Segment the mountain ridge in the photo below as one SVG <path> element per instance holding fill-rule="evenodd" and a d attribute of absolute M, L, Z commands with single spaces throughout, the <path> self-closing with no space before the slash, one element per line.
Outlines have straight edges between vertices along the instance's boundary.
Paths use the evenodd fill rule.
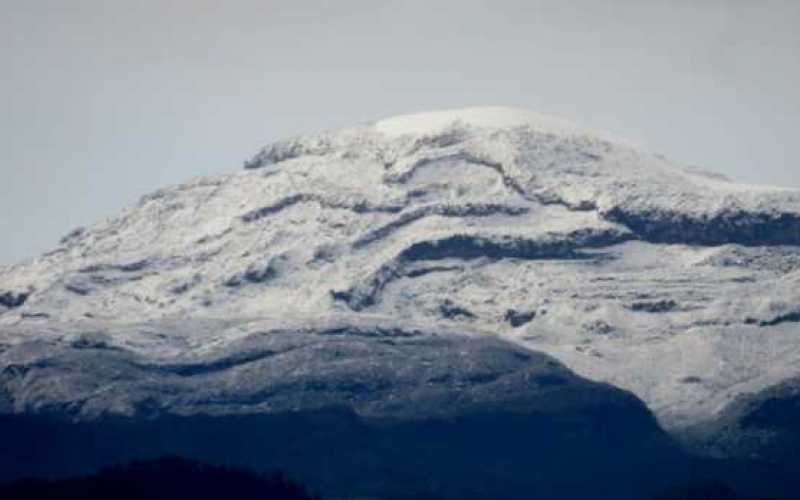
<path fill-rule="evenodd" d="M 51 367 L 59 352 L 82 351 L 77 359 L 102 359 L 111 354 L 153 360 L 156 377 L 194 376 L 212 366 L 231 377 L 252 360 L 243 348 L 259 321 L 298 339 L 309 329 L 328 330 L 337 323 L 352 335 L 364 324 L 410 325 L 429 333 L 456 331 L 498 338 L 518 348 L 554 358 L 577 376 L 622 388 L 642 399 L 664 428 L 683 440 L 694 429 L 729 429 L 687 443 L 707 452 L 752 455 L 751 441 L 739 447 L 736 407 L 785 382 L 796 386 L 800 345 L 796 332 L 800 309 L 800 190 L 739 185 L 553 119 L 502 108 L 479 108 L 408 116 L 272 143 L 247 161 L 243 171 L 198 179 L 149 194 L 116 217 L 68 234 L 56 248 L 36 260 L 0 268 L 0 352 L 5 409 L 21 413 L 60 402 L 78 412 L 116 412 L 114 402 L 99 397 L 88 406 L 85 382 L 66 375 L 88 360 Z M 176 372 L 163 371 L 162 361 L 230 352 L 232 357 Z M 173 394 L 145 383 L 144 395 L 160 413 L 175 410 Z M 309 356 L 310 369 L 322 377 L 330 361 L 319 352 Z M 353 363 L 380 363 L 380 350 L 362 346 L 369 355 Z M 94 391 L 113 391 L 114 382 L 101 379 Z M 39 393 L 58 373 L 65 381 Z"/>

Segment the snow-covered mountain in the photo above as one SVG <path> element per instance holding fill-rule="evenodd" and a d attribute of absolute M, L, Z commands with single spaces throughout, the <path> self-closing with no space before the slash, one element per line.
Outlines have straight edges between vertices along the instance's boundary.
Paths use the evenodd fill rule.
<path fill-rule="evenodd" d="M 697 452 L 728 457 L 751 457 L 800 449 L 797 429 L 762 416 L 768 400 L 797 412 L 800 372 L 800 190 L 735 184 L 719 175 L 675 163 L 621 141 L 554 118 L 507 108 L 475 108 L 401 116 L 343 130 L 280 141 L 263 149 L 234 174 L 198 179 L 150 194 L 118 216 L 68 234 L 56 248 L 36 260 L 0 269 L 0 410 L 8 414 L 63 413 L 80 422 L 111 416 L 272 413 L 344 405 L 359 415 L 386 418 L 458 413 L 484 405 L 525 403 L 518 391 L 552 391 L 552 380 L 606 383 L 634 393 L 655 414 L 660 425 Z M 535 358 L 534 383 L 528 374 L 527 356 Z"/>

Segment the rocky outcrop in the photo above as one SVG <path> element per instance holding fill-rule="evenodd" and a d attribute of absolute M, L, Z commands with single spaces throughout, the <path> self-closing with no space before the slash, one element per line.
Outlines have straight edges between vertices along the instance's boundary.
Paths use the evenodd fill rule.
<path fill-rule="evenodd" d="M 29 292 L 0 291 L 0 307 L 4 307 L 8 309 L 18 308 L 24 304 L 28 298 L 30 294 Z"/>
<path fill-rule="evenodd" d="M 603 217 L 610 221 L 624 225 L 643 240 L 655 243 L 701 245 L 709 246 L 731 244 L 750 246 L 800 245 L 800 213 L 766 213 L 739 211 L 714 214 L 691 215 L 675 211 L 639 211 L 633 212 L 617 207 L 603 213 Z"/>

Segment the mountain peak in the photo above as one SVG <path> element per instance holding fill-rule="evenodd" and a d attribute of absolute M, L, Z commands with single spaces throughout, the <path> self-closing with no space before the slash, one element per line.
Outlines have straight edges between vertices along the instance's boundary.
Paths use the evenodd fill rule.
<path fill-rule="evenodd" d="M 520 108 L 497 106 L 482 106 L 430 111 L 400 115 L 341 129 L 332 130 L 316 134 L 296 136 L 269 144 L 250 160 L 245 163 L 245 168 L 252 169 L 307 155 L 315 156 L 333 153 L 354 157 L 390 158 L 408 155 L 431 146 L 438 148 L 479 143 L 495 143 L 492 148 L 502 144 L 510 152 L 525 143 L 564 141 L 577 141 L 588 147 L 606 147 L 615 146 L 635 150 L 632 141 L 625 140 L 608 133 L 583 127 L 569 120 Z"/>
<path fill-rule="evenodd" d="M 354 326 L 370 318 L 407 325 L 412 317 L 421 329 L 490 332 L 553 356 L 585 377 L 622 386 L 642 398 L 668 427 L 713 418 L 725 401 L 740 392 L 743 372 L 754 391 L 796 373 L 791 362 L 800 352 L 798 337 L 778 337 L 783 325 L 796 321 L 800 264 L 800 192 L 738 185 L 613 141 L 605 141 L 564 120 L 512 108 L 488 107 L 404 115 L 346 129 L 280 141 L 265 148 L 240 172 L 197 180 L 153 193 L 118 216 L 67 236 L 58 247 L 36 261 L 0 270 L 0 344 L 24 343 L 33 338 L 92 348 L 126 349 L 144 357 L 191 356 L 204 351 L 237 352 L 256 331 L 218 326 L 271 317 L 277 330 L 302 331 L 312 327 L 337 333 L 337 321 Z M 742 359 L 739 346 L 761 345 L 760 328 L 774 328 L 769 347 Z M 107 409 L 103 399 L 100 410 L 127 412 L 127 405 Z M 20 392 L 18 405 L 35 400 Z M 707 366 L 731 366 L 709 374 Z M 187 317 L 199 324 L 181 328 Z"/>
<path fill-rule="evenodd" d="M 483 106 L 423 112 L 401 115 L 381 120 L 374 123 L 375 129 L 388 136 L 395 136 L 413 134 L 435 135 L 457 125 L 479 128 L 497 129 L 503 128 L 529 127 L 542 132 L 549 132 L 561 134 L 584 133 L 589 132 L 568 120 L 519 108 L 499 106 Z"/>

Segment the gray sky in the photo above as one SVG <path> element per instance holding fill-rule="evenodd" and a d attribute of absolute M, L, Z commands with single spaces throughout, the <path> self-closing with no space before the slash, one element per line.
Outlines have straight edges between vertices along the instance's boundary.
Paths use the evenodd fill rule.
<path fill-rule="evenodd" d="M 725 0 L 379 1 L 41 0 L 0 0 L 0 60 L 2 64 L 0 126 L 0 263 L 10 263 L 40 254 L 73 228 L 109 216 L 150 190 L 200 175 L 232 171 L 263 144 L 288 135 L 336 127 L 412 111 L 476 105 L 511 105 L 557 115 L 628 138 L 677 160 L 701 165 L 746 182 L 800 186 L 800 172 L 794 155 L 800 121 L 800 2 L 793 0 Z"/>

